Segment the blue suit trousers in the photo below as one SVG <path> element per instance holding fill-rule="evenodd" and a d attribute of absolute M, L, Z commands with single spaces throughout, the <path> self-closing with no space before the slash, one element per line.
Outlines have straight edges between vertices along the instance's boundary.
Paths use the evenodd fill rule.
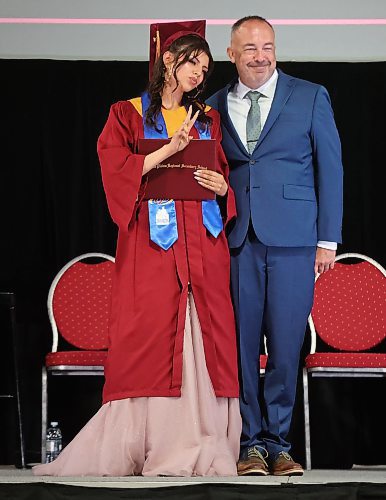
<path fill-rule="evenodd" d="M 304 338 L 307 320 L 313 303 L 315 247 L 282 247 L 266 246 L 259 241 L 250 225 L 247 236 L 241 247 L 231 250 L 231 274 L 232 290 L 238 334 L 240 365 L 240 404 L 243 423 L 241 442 L 241 449 L 256 445 L 264 447 L 273 458 L 281 451 L 289 451 L 290 445 L 286 440 L 290 426 L 295 397 L 300 353 Z M 263 334 L 267 338 L 268 362 L 263 383 L 259 375 L 259 359 Z"/>

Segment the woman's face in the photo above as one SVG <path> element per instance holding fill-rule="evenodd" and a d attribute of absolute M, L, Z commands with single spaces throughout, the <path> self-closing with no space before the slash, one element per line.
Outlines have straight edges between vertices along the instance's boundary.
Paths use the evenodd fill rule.
<path fill-rule="evenodd" d="M 187 62 L 178 67 L 176 74 L 178 81 L 180 89 L 184 92 L 189 92 L 191 91 L 202 83 L 209 68 L 209 56 L 204 52 L 199 53 L 201 54 L 195 55 L 193 53 Z"/>

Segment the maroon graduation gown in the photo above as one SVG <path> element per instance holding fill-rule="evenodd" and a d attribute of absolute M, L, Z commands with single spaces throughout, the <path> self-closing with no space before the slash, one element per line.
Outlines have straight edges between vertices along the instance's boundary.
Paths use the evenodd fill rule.
<path fill-rule="evenodd" d="M 111 216 L 119 228 L 109 334 L 109 348 L 105 370 L 105 383 L 102 402 L 132 397 L 155 396 L 179 396 L 181 390 L 184 329 L 189 282 L 194 297 L 201 326 L 207 367 L 216 395 L 226 397 L 238 397 L 238 385 L 235 324 L 229 289 L 229 271 L 230 261 L 226 238 L 223 231 L 216 239 L 207 231 L 202 222 L 201 201 L 175 201 L 179 239 L 166 252 L 149 239 L 148 201 L 141 201 L 144 184 L 142 176 L 144 156 L 136 154 L 138 139 L 144 137 L 142 118 L 130 101 L 122 101 L 112 105 L 107 122 L 98 140 L 98 153 L 102 170 L 103 183 Z M 217 168 L 228 180 L 228 167 L 220 145 L 221 133 L 218 113 L 211 109 L 208 113 L 213 119 L 211 135 L 217 142 Z M 225 222 L 235 216 L 234 192 L 229 188 L 225 203 L 226 207 Z M 198 138 L 194 126 L 190 134 Z"/>

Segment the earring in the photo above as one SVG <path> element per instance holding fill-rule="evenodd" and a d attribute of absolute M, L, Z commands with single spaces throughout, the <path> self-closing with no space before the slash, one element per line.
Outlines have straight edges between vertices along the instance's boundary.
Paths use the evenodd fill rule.
<path fill-rule="evenodd" d="M 172 77 L 172 65 L 171 67 L 170 65 L 166 67 L 165 76 L 164 76 L 166 83 L 169 83 Z"/>

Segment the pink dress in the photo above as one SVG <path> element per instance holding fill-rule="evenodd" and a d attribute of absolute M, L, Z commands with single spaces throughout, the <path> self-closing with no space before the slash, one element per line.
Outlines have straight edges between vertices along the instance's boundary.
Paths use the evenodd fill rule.
<path fill-rule="evenodd" d="M 187 306 L 184 339 L 182 387 L 181 397 L 143 397 L 122 399 L 106 403 L 52 463 L 39 465 L 33 468 L 34 475 L 69 476 L 127 476 L 132 475 L 155 476 L 237 476 L 236 464 L 239 454 L 241 422 L 238 398 L 216 397 L 206 366 L 201 330 L 193 297 L 190 292 Z"/>

